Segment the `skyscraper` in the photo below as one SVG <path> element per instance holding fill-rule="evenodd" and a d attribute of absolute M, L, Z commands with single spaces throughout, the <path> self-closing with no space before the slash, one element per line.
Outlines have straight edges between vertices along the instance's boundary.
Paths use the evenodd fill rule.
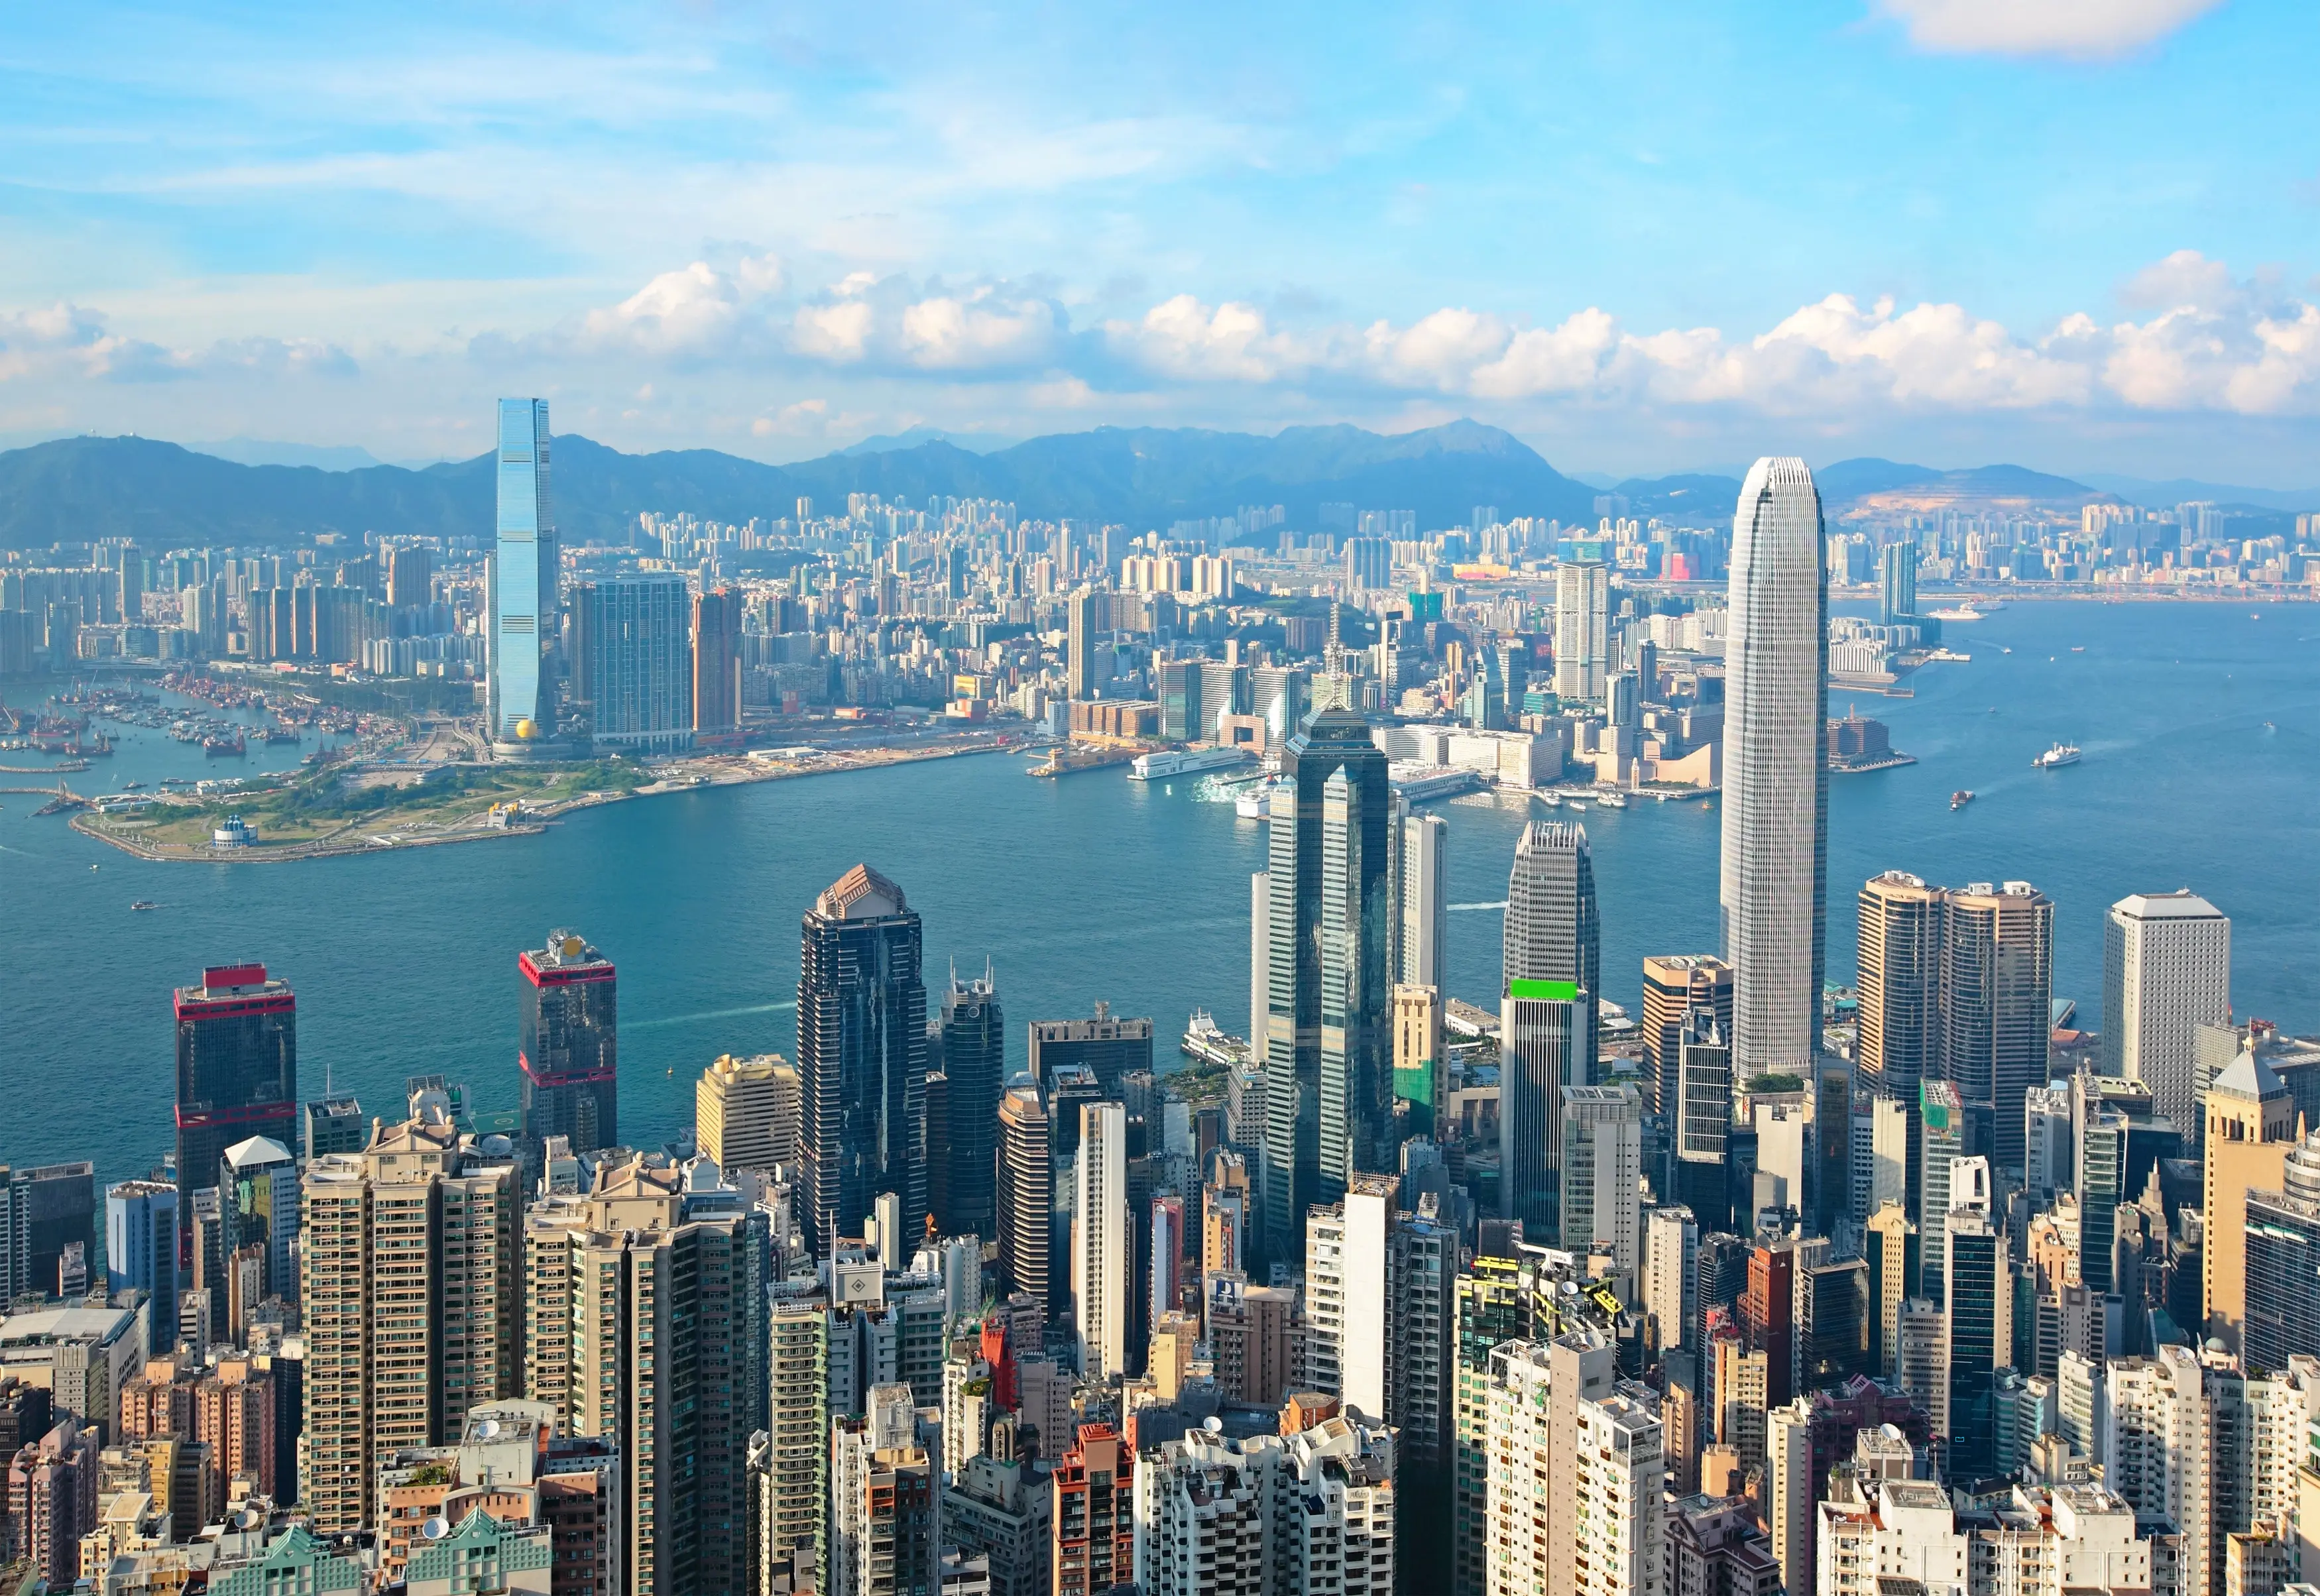
<path fill-rule="evenodd" d="M 719 1056 L 696 1082 L 694 1139 L 697 1149 L 726 1171 L 741 1168 L 766 1170 L 795 1161 L 801 1110 L 801 1082 L 794 1067 L 775 1053 L 749 1057 Z"/>
<path fill-rule="evenodd" d="M 1429 812 L 1397 815 L 1399 848 L 1397 880 L 1400 921 L 1393 980 L 1400 984 L 1445 987 L 1444 954 L 1446 940 L 1447 852 L 1448 822 L 1439 815 Z"/>
<path fill-rule="evenodd" d="M 695 721 L 689 593 L 684 578 L 671 573 L 598 578 L 575 590 L 577 694 L 588 705 L 590 731 L 596 746 L 638 752 L 671 752 L 691 748 Z"/>
<path fill-rule="evenodd" d="M 1609 583 L 1608 568 L 1599 558 L 1565 560 L 1558 568 L 1554 640 L 1554 687 L 1558 699 L 1570 703 L 1602 701 L 1609 662 L 1608 627 Z"/>
<path fill-rule="evenodd" d="M 798 1059 L 803 1101 L 801 1146 L 810 1247 L 825 1257 L 834 1237 L 855 1233 L 880 1192 L 894 1192 L 902 1199 L 903 1235 L 921 1236 L 927 1210 L 927 1180 L 921 1144 L 927 1053 L 920 921 L 897 885 L 859 864 L 823 892 L 803 918 L 798 1005 Z"/>
<path fill-rule="evenodd" d="M 1644 1082 L 1647 1107 L 1654 1111 L 1672 1111 L 1676 1102 L 1681 1039 L 1685 1024 L 1695 1010 L 1706 1009 L 1714 1013 L 1725 1036 L 1730 1034 L 1733 975 L 1728 966 L 1712 956 L 1647 956 L 1644 960 L 1642 1038 L 1645 1066 Z"/>
<path fill-rule="evenodd" d="M 175 1348 L 177 1338 L 178 1191 L 174 1185 L 154 1181 L 127 1181 L 107 1188 L 105 1258 L 108 1292 L 140 1290 L 149 1297 L 149 1351 L 165 1356 Z"/>
<path fill-rule="evenodd" d="M 1862 1084 L 1876 1095 L 1915 1104 L 1919 1082 L 1940 1075 L 1942 890 L 1904 872 L 1888 871 L 1866 882 L 1858 894 L 1858 1072 Z"/>
<path fill-rule="evenodd" d="M 1101 607 L 1107 602 L 1103 595 L 1085 587 L 1074 592 L 1066 601 L 1068 630 L 1066 667 L 1066 695 L 1072 701 L 1092 698 L 1097 685 L 1094 676 L 1093 656 L 1100 629 Z"/>
<path fill-rule="evenodd" d="M 577 933 L 558 928 L 548 934 L 545 947 L 519 954 L 520 1043 L 519 1062 L 522 1076 L 521 1104 L 525 1133 L 538 1142 L 552 1136 L 567 1137 L 575 1152 L 619 1145 L 617 1106 L 617 988 L 614 966 Z"/>
<path fill-rule="evenodd" d="M 1124 1079 L 1133 1073 L 1150 1073 L 1153 1066 L 1153 1022 L 1150 1018 L 1112 1016 L 1108 1002 L 1099 1000 L 1092 1019 L 1030 1021 L 1028 1031 L 1028 1062 L 1044 1088 L 1051 1088 L 1059 1070 L 1076 1066 L 1092 1071 L 1104 1098 L 1122 1099 Z"/>
<path fill-rule="evenodd" d="M 1673 1151 L 1672 1198 L 1693 1211 L 1705 1235 L 1727 1229 L 1733 1214 L 1732 1179 L 1727 1165 L 1727 1147 L 1732 1123 L 1734 1095 L 1732 1060 L 1728 1038 L 1711 1009 L 1694 1010 L 1679 1037 L 1676 1094 L 1670 1111 Z"/>
<path fill-rule="evenodd" d="M 1051 1254 L 1055 1182 L 1052 1128 L 1037 1080 L 1026 1072 L 1011 1080 L 999 1108 L 996 1173 L 996 1228 L 1001 1278 L 1005 1285 L 1037 1297 L 1047 1317 L 1058 1316 L 1050 1296 L 1054 1285 Z"/>
<path fill-rule="evenodd" d="M 1306 1209 L 1337 1200 L 1353 1171 L 1382 1169 L 1391 1158 L 1388 867 L 1391 805 L 1385 759 L 1359 714 L 1333 708 L 1313 713 L 1285 746 L 1282 768 L 1284 785 L 1273 796 L 1266 920 L 1268 944 L 1263 1204 L 1264 1256 L 1290 1263 L 1299 1256 Z"/>
<path fill-rule="evenodd" d="M 1639 1188 L 1642 1178 L 1640 1096 L 1630 1084 L 1563 1087 L 1561 1221 L 1564 1247 L 1576 1253 L 1600 1252 L 1609 1255 L 1624 1281 L 1636 1281 L 1641 1265 Z"/>
<path fill-rule="evenodd" d="M 944 1072 L 948 1081 L 949 1136 L 939 1155 L 950 1164 L 949 1212 L 935 1216 L 945 1235 L 994 1235 L 998 1111 L 1005 1086 L 1003 1014 L 992 972 L 987 965 L 984 975 L 961 983 L 954 968 L 942 1000 L 940 1021 Z"/>
<path fill-rule="evenodd" d="M 494 740 L 508 745 L 552 739 L 555 730 L 553 681 L 547 664 L 560 626 L 558 587 L 560 562 L 549 488 L 550 435 L 548 402 L 543 399 L 500 399 L 498 405 L 495 553 L 492 571 L 491 721 Z"/>
<path fill-rule="evenodd" d="M 692 600 L 692 725 L 695 731 L 715 733 L 733 730 L 739 725 L 741 704 L 740 641 L 743 603 L 739 589 L 721 585 L 695 594 Z"/>
<path fill-rule="evenodd" d="M 186 1237 L 192 1191 L 214 1186 L 225 1148 L 251 1136 L 264 1136 L 287 1146 L 295 1144 L 298 1107 L 295 997 L 285 981 L 269 978 L 264 964 L 252 963 L 205 967 L 200 985 L 177 989 L 177 1135 L 179 1236 Z"/>
<path fill-rule="evenodd" d="M 1817 1044 L 1823 979 L 1826 833 L 1825 694 L 1827 668 L 1826 604 L 1821 506 L 1810 473 L 1799 458 L 1758 459 L 1745 481 L 1735 515 L 1729 583 L 1720 893 L 1722 954 L 1736 971 L 1732 1043 L 1735 1072 L 1744 1079 L 1773 1071 L 1808 1075 Z"/>
<path fill-rule="evenodd" d="M 1098 1383 L 1128 1369 L 1128 1328 L 1131 1316 L 1132 1240 L 1135 1230 L 1128 1206 L 1126 1109 L 1116 1102 L 1081 1104 L 1079 1146 L 1074 1166 L 1072 1284 L 1082 1371 Z"/>
<path fill-rule="evenodd" d="M 1888 544 L 1880 553 L 1880 595 L 1879 618 L 1880 624 L 1890 625 L 1915 618 L 1917 599 L 1916 580 L 1919 552 L 1914 540 Z"/>
<path fill-rule="evenodd" d="M 2152 1092 L 2154 1111 L 2185 1130 L 2198 1123 L 2196 1074 L 2198 1027 L 2230 1023 L 2230 920 L 2203 898 L 2183 889 L 2173 893 L 2130 895 L 2111 906 L 2106 920 L 2102 1043 L 2104 1074 L 2142 1081 Z"/>
<path fill-rule="evenodd" d="M 2052 902 L 2025 882 L 2014 881 L 1998 887 L 1978 882 L 1944 894 L 1940 1003 L 1943 1034 L 1943 1074 L 1957 1087 L 1970 1114 L 1988 1125 L 1987 1139 L 1977 1137 L 1972 1145 L 1988 1147 L 1998 1168 L 2019 1170 L 2024 1165 L 2025 1098 L 2046 1079 L 2051 1029 Z"/>
<path fill-rule="evenodd" d="M 2206 1093 L 2203 1161 L 2202 1245 L 2204 1335 L 2220 1338 L 2228 1349 L 2240 1351 L 2249 1316 L 2248 1238 L 2251 1192 L 2281 1191 L 2288 1156 L 2296 1141 L 2297 1118 L 2292 1093 L 2266 1064 L 2252 1042 L 2217 1076 Z"/>
<path fill-rule="evenodd" d="M 1600 979 L 1598 925 L 1590 854 L 1583 825 L 1533 821 L 1527 826 L 1516 851 L 1503 925 L 1500 1141 L 1502 1218 L 1523 1220 L 1527 1237 L 1551 1244 L 1560 1234 L 1563 1089 L 1594 1084 Z"/>
<path fill-rule="evenodd" d="M 1953 1477 L 1965 1481 L 1984 1477 L 1994 1469 L 1995 1372 L 2012 1362 L 2012 1281 L 2004 1231 L 1994 1227 L 1986 1208 L 1957 1207 L 1947 1216 L 1944 1277 L 1948 1350 L 1950 1462 Z"/>

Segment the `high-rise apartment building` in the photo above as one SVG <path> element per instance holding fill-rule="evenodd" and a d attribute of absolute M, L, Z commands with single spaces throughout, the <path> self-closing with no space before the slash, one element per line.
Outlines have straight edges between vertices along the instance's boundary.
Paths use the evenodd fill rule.
<path fill-rule="evenodd" d="M 1648 1317 L 1646 1334 L 1662 1352 L 1681 1347 L 1697 1350 L 1699 1344 L 1699 1301 L 1695 1276 L 1700 1232 L 1695 1214 L 1687 1207 L 1674 1205 L 1653 1209 L 1645 1220 L 1643 1263 L 1637 1301 Z"/>
<path fill-rule="evenodd" d="M 692 727 L 696 732 L 729 732 L 739 727 L 741 707 L 741 670 L 740 642 L 744 596 L 738 588 L 720 585 L 692 595 Z"/>
<path fill-rule="evenodd" d="M 1488 1561 L 1485 1596 L 1534 1596 L 1545 1591 L 1599 1591 L 1621 1596 L 1655 1596 L 1661 1589 L 1664 1462 L 1657 1403 L 1646 1387 L 1618 1381 L 1609 1342 L 1589 1332 L 1575 1332 L 1549 1342 L 1509 1341 L 1490 1357 L 1487 1513 L 1494 1555 Z"/>
<path fill-rule="evenodd" d="M 2130 895 L 2111 906 L 2106 920 L 2102 1030 L 2103 1070 L 2107 1075 L 2139 1080 L 2152 1091 L 2155 1111 L 2186 1131 L 2198 1122 L 2196 1080 L 2198 1028 L 2230 1023 L 2231 920 L 2203 898 L 2184 889 L 2174 893 Z"/>
<path fill-rule="evenodd" d="M 1561 1236 L 1563 1089 L 1594 1084 L 1600 979 L 1596 899 L 1590 848 L 1583 826 L 1534 821 L 1526 826 L 1516 852 L 1503 925 L 1500 1132 L 1501 1217 L 1522 1220 L 1527 1238 L 1550 1242 Z"/>
<path fill-rule="evenodd" d="M 639 754 L 679 752 L 691 748 L 696 718 L 691 612 L 693 601 L 684 577 L 676 574 L 651 573 L 633 576 L 598 577 L 574 589 L 575 693 L 588 705 L 590 731 L 596 747 Z"/>
<path fill-rule="evenodd" d="M 1880 623 L 1887 626 L 1909 620 L 1916 615 L 1918 549 L 1914 540 L 1888 544 L 1880 552 Z"/>
<path fill-rule="evenodd" d="M 1865 1225 L 1864 1248 L 1867 1265 L 1868 1363 L 1870 1371 L 1877 1379 L 1893 1379 L 1897 1356 L 1901 1304 L 1916 1293 L 1917 1235 L 1902 1202 L 1897 1199 L 1886 1202 L 1874 1211 Z"/>
<path fill-rule="evenodd" d="M 1390 1432 L 1339 1417 L 1286 1436 L 1261 1435 L 1240 1440 L 1201 1428 L 1146 1452 L 1136 1474 L 1133 1582 L 1147 1596 L 1217 1596 L 1225 1591 L 1328 1591 L 1348 1596 L 1389 1596 L 1404 1551 L 1396 1536 L 1397 1455 Z"/>
<path fill-rule="evenodd" d="M 1808 1075 L 1818 1044 L 1824 951 L 1827 808 L 1824 697 L 1828 669 L 1822 509 L 1810 473 L 1799 458 L 1757 460 L 1744 483 L 1735 518 L 1729 580 L 1720 892 L 1722 956 L 1735 966 L 1733 1066 L 1745 1080 L 1771 1070 Z"/>
<path fill-rule="evenodd" d="M 298 1104 L 295 996 L 286 982 L 269 978 L 263 964 L 249 963 L 204 968 L 201 984 L 176 990 L 177 1062 L 177 1149 L 182 1238 L 193 1191 L 215 1185 L 225 1148 L 256 1134 L 289 1145 L 295 1143 Z"/>
<path fill-rule="evenodd" d="M 487 1154 L 430 1104 L 422 1118 L 379 1129 L 363 1154 L 325 1156 L 304 1173 L 301 1300 L 305 1341 L 304 1452 L 305 1503 L 319 1531 L 337 1535 L 375 1523 L 379 1470 L 401 1450 L 452 1444 L 468 1407 L 521 1394 L 524 1269 L 520 1240 L 521 1174 L 513 1158 Z"/>
<path fill-rule="evenodd" d="M 834 1238 L 859 1227 L 878 1193 L 891 1192 L 901 1197 L 902 1233 L 914 1238 L 922 1233 L 928 1202 L 922 1137 L 927 1049 L 920 921 L 896 884 L 859 864 L 822 893 L 803 919 L 798 1005 L 798 1064 L 803 1102 L 800 1146 L 811 1247 L 826 1257 Z"/>
<path fill-rule="evenodd" d="M 1562 1091 L 1561 1221 L 1563 1247 L 1578 1254 L 1608 1254 L 1621 1278 L 1631 1284 L 1637 1279 L 1641 1263 L 1641 1221 L 1639 1191 L 1643 1176 L 1641 1099 L 1633 1085 L 1567 1086 Z"/>
<path fill-rule="evenodd" d="M 1563 562 L 1557 571 L 1554 644 L 1554 693 L 1565 703 L 1601 702 L 1610 663 L 1609 628 L 1609 572 L 1601 560 L 1580 558 Z"/>
<path fill-rule="evenodd" d="M 1944 893 L 1942 946 L 1943 1074 L 1956 1087 L 1970 1114 L 1989 1125 L 1987 1145 L 1998 1168 L 2019 1171 L 2024 1165 L 2025 1096 L 2046 1081 L 2051 1027 L 2053 902 L 2026 882 L 2011 881 L 1998 886 L 1978 882 Z"/>
<path fill-rule="evenodd" d="M 1681 1039 L 1684 1025 L 1696 1009 L 1712 1011 L 1724 1035 L 1731 1034 L 1732 973 L 1728 966 L 1710 955 L 1648 956 L 1645 957 L 1641 1038 L 1645 1066 L 1643 1084 L 1649 1111 L 1670 1112 L 1676 1102 Z"/>
<path fill-rule="evenodd" d="M 999 1106 L 995 1177 L 996 1232 L 1002 1283 L 1014 1291 L 1029 1292 L 1040 1302 L 1046 1318 L 1060 1319 L 1062 1305 L 1054 1300 L 1056 1286 L 1052 1264 L 1052 1233 L 1055 1186 L 1052 1125 L 1037 1080 L 1027 1072 L 1014 1077 Z"/>
<path fill-rule="evenodd" d="M 947 1186 L 948 1211 L 935 1215 L 944 1235 L 994 1236 L 998 1109 L 1006 1084 L 1003 1010 L 992 971 L 987 966 L 983 975 L 961 983 L 954 968 L 939 1008 L 943 1068 L 947 1082 L 948 1134 L 941 1156 L 950 1167 Z"/>
<path fill-rule="evenodd" d="M 820 1555 L 828 1507 L 828 1361 L 829 1315 L 819 1299 L 774 1301 L 768 1313 L 766 1382 L 768 1414 L 764 1446 L 757 1450 L 756 1521 L 759 1527 L 758 1557 L 770 1562 L 798 1547 Z"/>
<path fill-rule="evenodd" d="M 1942 890 L 1904 872 L 1889 871 L 1867 881 L 1858 894 L 1857 986 L 1859 996 L 1856 1070 L 1862 1085 L 1879 1097 L 1914 1105 L 1919 1083 L 1941 1074 Z"/>
<path fill-rule="evenodd" d="M 1127 1110 L 1117 1102 L 1081 1104 L 1078 1155 L 1074 1162 L 1074 1201 L 1072 1244 L 1072 1286 L 1082 1370 L 1090 1380 L 1101 1383 L 1113 1374 L 1128 1372 L 1134 1224 L 1129 1213 Z"/>
<path fill-rule="evenodd" d="M 1300 1250 L 1304 1211 L 1337 1200 L 1352 1173 L 1384 1167 L 1391 1159 L 1388 867 L 1391 812 L 1385 758 L 1359 714 L 1333 708 L 1312 714 L 1286 745 L 1270 830 L 1267 911 L 1267 1014 L 1263 1043 L 1265 1075 L 1261 1239 L 1264 1259 L 1291 1262 Z"/>
<path fill-rule="evenodd" d="M 713 1061 L 695 1084 L 694 1144 L 700 1152 L 726 1170 L 739 1168 L 764 1170 L 795 1163 L 801 1109 L 801 1084 L 796 1069 L 776 1053 L 747 1057 L 724 1055 Z"/>
<path fill-rule="evenodd" d="M 737 1190 L 719 1184 L 707 1168 L 672 1165 L 656 1155 L 600 1168 L 591 1192 L 549 1196 L 533 1205 L 523 1224 L 527 1397 L 552 1404 L 568 1433 L 609 1441 L 620 1462 L 619 1590 L 746 1596 L 751 1588 L 748 1440 L 769 1410 L 763 1233 Z M 793 1392 L 802 1372 L 791 1369 L 783 1383 Z"/>
<path fill-rule="evenodd" d="M 431 602 L 432 551 L 424 544 L 403 543 L 390 546 L 385 551 L 385 600 L 390 608 L 399 609 L 426 605 Z"/>
<path fill-rule="evenodd" d="M 617 985 L 615 966 L 579 934 L 559 928 L 549 932 L 544 947 L 519 954 L 519 1063 L 522 1079 L 521 1105 L 525 1135 L 539 1142 L 555 1135 L 567 1138 L 575 1152 L 619 1146 L 617 1057 Z"/>
<path fill-rule="evenodd" d="M 552 655 L 562 621 L 558 590 L 561 565 L 549 489 L 550 439 L 548 402 L 543 399 L 503 399 L 498 402 L 495 552 L 491 569 L 491 726 L 495 742 L 515 745 L 552 740 L 556 729 Z"/>
<path fill-rule="evenodd" d="M 1101 612 L 1108 598 L 1084 586 L 1072 594 L 1066 601 L 1067 622 L 1066 692 L 1069 700 L 1079 701 L 1093 698 L 1097 685 L 1094 672 L 1094 651 L 1101 632 Z"/>
<path fill-rule="evenodd" d="M 1355 1174 L 1338 1202 L 1308 1211 L 1305 1239 L 1306 1335 L 1299 1385 L 1342 1399 L 1345 1405 L 1373 1421 L 1385 1421 L 1392 1410 L 1389 1344 L 1393 1310 L 1391 1242 L 1399 1183 L 1391 1175 Z"/>
<path fill-rule="evenodd" d="M 1137 1455 L 1110 1424 L 1080 1424 L 1074 1443 L 1063 1455 L 1054 1473 L 1052 1596 L 1099 1596 L 1133 1579 L 1136 1543 L 1134 1506 Z"/>

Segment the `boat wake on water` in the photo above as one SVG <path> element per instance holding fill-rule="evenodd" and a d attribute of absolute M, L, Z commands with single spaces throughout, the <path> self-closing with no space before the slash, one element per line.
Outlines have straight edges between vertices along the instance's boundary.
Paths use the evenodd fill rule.
<path fill-rule="evenodd" d="M 1447 911 L 1504 911 L 1508 906 L 1507 901 L 1454 903 L 1446 905 Z"/>

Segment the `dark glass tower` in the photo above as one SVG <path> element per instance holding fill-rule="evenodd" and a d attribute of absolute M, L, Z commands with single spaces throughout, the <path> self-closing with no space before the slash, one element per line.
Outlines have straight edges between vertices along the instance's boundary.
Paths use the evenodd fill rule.
<path fill-rule="evenodd" d="M 182 1216 L 191 1213 L 193 1190 L 215 1186 L 225 1148 L 256 1135 L 295 1146 L 298 1111 L 295 997 L 285 982 L 268 978 L 264 964 L 252 963 L 204 968 L 201 984 L 177 990 L 177 1175 Z M 190 1227 L 180 1225 L 180 1237 L 190 1235 Z"/>
<path fill-rule="evenodd" d="M 1263 1242 L 1265 1261 L 1292 1262 L 1302 1256 L 1305 1214 L 1310 1207 L 1339 1200 L 1353 1172 L 1391 1169 L 1389 849 L 1391 811 L 1386 760 L 1361 715 L 1329 708 L 1311 715 L 1286 745 L 1281 767 L 1285 785 L 1273 796 L 1268 885 Z"/>
<path fill-rule="evenodd" d="M 972 1234 L 988 1240 L 994 1236 L 998 1112 L 1005 1085 L 1003 1016 L 993 977 L 987 966 L 984 976 L 961 984 L 954 971 L 941 1007 L 943 1065 L 947 1084 L 947 1138 L 937 1151 L 949 1169 L 947 1211 L 938 1211 L 936 1220 L 946 1235 Z"/>
<path fill-rule="evenodd" d="M 549 932 L 545 948 L 520 954 L 521 1104 L 525 1134 L 535 1142 L 563 1135 L 575 1152 L 618 1146 L 617 1100 L 617 987 L 614 966 L 578 934 L 561 929 Z"/>
<path fill-rule="evenodd" d="M 1583 825 L 1532 821 L 1518 842 L 1510 878 L 1503 935 L 1503 985 L 1500 1031 L 1500 1214 L 1522 1221 L 1527 1240 L 1560 1247 L 1560 1183 L 1564 1088 L 1594 1084 L 1600 976 L 1597 906 L 1590 849 Z"/>
<path fill-rule="evenodd" d="M 895 884 L 860 864 L 822 893 L 802 920 L 797 1056 L 802 1098 L 800 1147 L 811 1246 L 823 1256 L 836 1236 L 857 1233 L 877 1194 L 891 1192 L 902 1197 L 904 1233 L 914 1239 L 922 1230 L 929 1203 L 923 1144 L 927 1047 L 920 921 Z"/>

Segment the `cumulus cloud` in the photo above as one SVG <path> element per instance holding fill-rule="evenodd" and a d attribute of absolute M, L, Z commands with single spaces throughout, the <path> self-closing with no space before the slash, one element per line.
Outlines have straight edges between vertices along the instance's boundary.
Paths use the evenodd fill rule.
<path fill-rule="evenodd" d="M 2222 4 L 2222 0 L 1876 0 L 1878 11 L 1902 23 L 1913 45 L 1928 52 L 2106 59 L 2132 51 L 2159 41 Z"/>
<path fill-rule="evenodd" d="M 582 343 L 592 348 L 625 348 L 647 354 L 703 355 L 722 351 L 742 330 L 752 304 L 780 291 L 786 282 L 783 264 L 776 257 L 745 258 L 731 272 L 720 271 L 702 260 L 658 275 L 619 304 L 591 311 L 583 319 L 580 331 Z"/>
<path fill-rule="evenodd" d="M 282 376 L 352 376 L 358 368 L 351 356 L 339 345 L 314 339 L 252 337 L 222 340 L 200 348 L 177 349 L 113 331 L 102 313 L 66 301 L 0 317 L 0 382 L 77 378 L 119 382 L 159 381 L 241 372 Z"/>

